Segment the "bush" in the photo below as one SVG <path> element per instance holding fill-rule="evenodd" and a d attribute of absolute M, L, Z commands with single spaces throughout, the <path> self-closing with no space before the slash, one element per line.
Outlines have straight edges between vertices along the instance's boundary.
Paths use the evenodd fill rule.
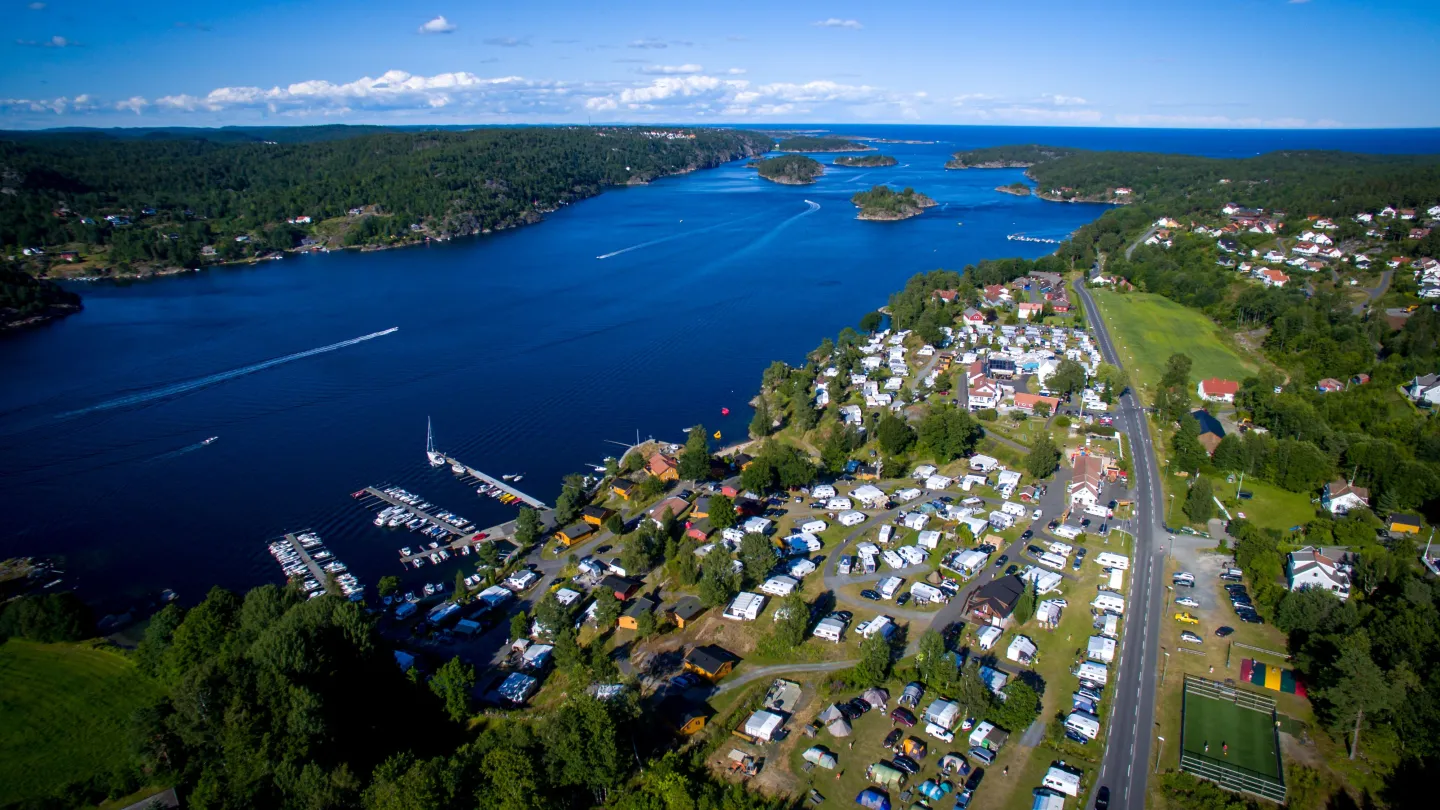
<path fill-rule="evenodd" d="M 1072 422 L 1068 416 L 1062 414 L 1055 417 L 1053 424 L 1057 427 L 1062 428 L 1068 428 Z"/>
<path fill-rule="evenodd" d="M 978 410 L 975 415 L 980 421 L 992 422 L 996 421 L 998 417 L 998 410 L 991 408 Z"/>
<path fill-rule="evenodd" d="M 94 618 L 90 608 L 69 591 L 39 596 L 27 596 L 11 602 L 0 615 L 0 640 L 14 636 L 45 643 L 81 640 L 93 636 Z"/>

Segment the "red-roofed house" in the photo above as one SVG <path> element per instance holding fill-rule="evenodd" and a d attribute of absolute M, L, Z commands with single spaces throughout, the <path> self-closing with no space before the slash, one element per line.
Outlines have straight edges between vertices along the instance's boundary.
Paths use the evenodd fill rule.
<path fill-rule="evenodd" d="M 1316 388 L 1322 393 L 1330 393 L 1344 390 L 1344 384 L 1338 380 L 1333 378 L 1324 378 L 1317 383 Z"/>
<path fill-rule="evenodd" d="M 1203 400 L 1217 402 L 1233 402 L 1235 396 L 1238 391 L 1239 383 L 1233 381 L 1216 378 L 1201 380 L 1197 387 L 1197 395 Z"/>
<path fill-rule="evenodd" d="M 1027 302 L 1019 304 L 1017 308 L 1019 319 L 1028 319 L 1033 316 L 1039 318 L 1043 311 L 1043 304 Z"/>
<path fill-rule="evenodd" d="M 993 306 L 1013 300 L 1010 290 L 1003 285 L 986 285 L 983 290 L 983 297 L 985 301 Z"/>
<path fill-rule="evenodd" d="M 673 481 L 679 478 L 677 460 L 667 455 L 657 452 L 650 457 L 647 464 L 647 469 L 653 476 L 666 481 Z"/>
<path fill-rule="evenodd" d="M 1015 407 L 1026 413 L 1034 413 L 1037 406 L 1041 406 L 1046 414 L 1055 414 L 1059 408 L 1060 402 L 1058 398 L 1018 392 L 1014 396 Z"/>
<path fill-rule="evenodd" d="M 943 289 L 945 290 L 934 290 L 931 298 L 940 300 L 946 303 L 953 303 L 957 298 L 959 294 L 957 290 Z"/>
<path fill-rule="evenodd" d="M 1268 268 L 1261 271 L 1260 276 L 1261 280 L 1266 286 L 1275 287 L 1283 287 L 1291 278 L 1282 271 L 1275 269 Z"/>

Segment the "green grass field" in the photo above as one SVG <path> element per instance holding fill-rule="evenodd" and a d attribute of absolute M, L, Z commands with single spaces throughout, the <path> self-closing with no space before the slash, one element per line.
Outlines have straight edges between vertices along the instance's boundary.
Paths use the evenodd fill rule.
<path fill-rule="evenodd" d="M 1239 381 L 1258 370 L 1255 363 L 1243 357 L 1224 340 L 1222 330 L 1201 312 L 1183 306 L 1158 295 L 1134 292 L 1124 294 L 1097 288 L 1091 292 L 1120 354 L 1122 363 L 1132 374 L 1132 381 L 1153 388 L 1157 383 L 1170 356 L 1176 353 L 1187 354 L 1193 361 L 1191 381 L 1215 377 Z"/>
<path fill-rule="evenodd" d="M 124 760 L 127 751 L 126 730 L 131 711 L 159 697 L 161 688 L 139 673 L 131 662 L 121 655 L 84 644 L 41 644 L 13 639 L 0 646 L 0 784 L 7 801 L 44 796 L 66 783 L 102 771 Z"/>
<path fill-rule="evenodd" d="M 1182 769 L 1210 778 L 1231 789 L 1242 789 L 1262 795 L 1278 790 L 1283 799 L 1283 785 L 1277 736 L 1272 712 L 1243 707 L 1232 700 L 1204 694 L 1196 689 L 1194 681 L 1187 681 L 1184 691 L 1184 716 Z M 1270 698 L 1260 695 L 1267 705 L 1273 705 Z M 1250 694 L 1244 690 L 1234 690 L 1243 695 Z"/>

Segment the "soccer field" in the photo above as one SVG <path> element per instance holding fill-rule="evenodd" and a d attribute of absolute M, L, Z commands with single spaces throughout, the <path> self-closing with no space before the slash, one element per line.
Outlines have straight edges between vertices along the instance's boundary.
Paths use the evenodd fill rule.
<path fill-rule="evenodd" d="M 1218 694 L 1213 683 L 1187 678 L 1184 701 L 1184 725 L 1182 731 L 1182 769 L 1217 782 L 1232 790 L 1242 790 L 1283 802 L 1284 788 L 1272 699 L 1239 689 Z M 1266 707 L 1260 711 L 1237 703 L 1230 693 L 1238 694 L 1244 704 Z"/>

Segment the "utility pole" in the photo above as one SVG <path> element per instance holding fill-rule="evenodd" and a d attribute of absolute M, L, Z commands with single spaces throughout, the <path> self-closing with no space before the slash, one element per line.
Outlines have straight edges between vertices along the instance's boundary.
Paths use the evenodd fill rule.
<path fill-rule="evenodd" d="M 1174 495 L 1172 492 L 1169 496 L 1169 501 L 1167 506 L 1166 515 L 1166 520 L 1167 528 L 1170 521 L 1171 513 L 1173 506 Z"/>
<path fill-rule="evenodd" d="M 1237 487 L 1236 498 L 1238 502 L 1240 492 L 1243 487 L 1243 481 L 1245 473 L 1242 469 Z"/>
<path fill-rule="evenodd" d="M 1158 775 L 1159 769 L 1159 765 L 1163 749 L 1165 738 L 1157 735 L 1157 739 L 1160 744 L 1158 749 L 1154 772 Z"/>
<path fill-rule="evenodd" d="M 1163 686 L 1165 679 L 1166 672 L 1168 671 L 1168 663 L 1170 656 L 1169 652 L 1164 650 L 1165 659 L 1162 668 L 1162 672 L 1161 685 Z"/>

